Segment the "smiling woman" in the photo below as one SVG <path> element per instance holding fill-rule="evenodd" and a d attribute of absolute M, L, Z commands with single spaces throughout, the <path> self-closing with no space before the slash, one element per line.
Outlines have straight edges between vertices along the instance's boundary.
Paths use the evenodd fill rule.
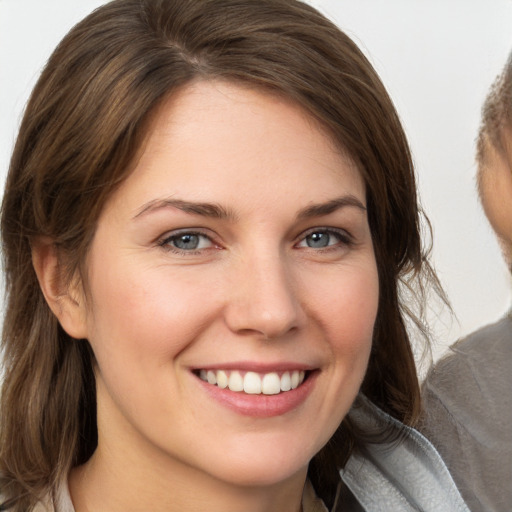
<path fill-rule="evenodd" d="M 75 296 L 68 306 L 59 295 L 54 311 L 70 336 L 88 340 L 95 355 L 99 432 L 130 443 L 130 462 L 158 467 L 160 474 L 175 475 L 194 467 L 194 486 L 207 476 L 223 483 L 264 487 L 281 481 L 301 491 L 309 459 L 324 446 L 350 408 L 363 379 L 369 356 L 378 300 L 378 276 L 365 208 L 345 206 L 320 214 L 333 193 L 353 196 L 361 206 L 365 200 L 365 188 L 360 174 L 296 105 L 267 93 L 211 79 L 186 86 L 158 109 L 134 170 L 112 194 L 99 217 L 87 260 L 87 294 Z M 89 502 L 90 492 L 108 472 L 110 445 L 99 444 L 89 463 L 71 474 L 70 487 L 77 504 Z M 56 255 L 45 248 L 35 251 L 35 266 L 51 306 Z M 163 201 L 167 197 L 181 198 L 180 203 Z M 215 428 L 204 429 L 215 417 Z M 90 464 L 98 470 L 89 474 Z"/>
<path fill-rule="evenodd" d="M 289 512 L 321 510 L 398 510 L 467 510 L 435 450 L 412 428 L 420 408 L 417 376 L 399 294 L 400 282 L 435 278 L 422 251 L 414 175 L 407 143 L 392 104 L 371 66 L 347 37 L 312 8 L 293 0 L 115 0 L 91 14 L 68 34 L 50 58 L 28 105 L 11 162 L 2 213 L 8 304 L 3 336 L 6 377 L 3 387 L 0 438 L 0 484 L 5 510 L 208 511 Z"/>

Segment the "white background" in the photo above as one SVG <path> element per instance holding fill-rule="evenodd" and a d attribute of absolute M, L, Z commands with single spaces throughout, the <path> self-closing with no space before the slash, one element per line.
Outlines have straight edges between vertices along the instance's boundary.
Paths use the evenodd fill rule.
<path fill-rule="evenodd" d="M 313 4 L 330 17 L 356 41 L 377 69 L 397 107 L 410 140 L 418 173 L 422 203 L 434 226 L 434 263 L 454 308 L 455 317 L 433 305 L 432 326 L 435 333 L 434 356 L 438 357 L 449 343 L 480 326 L 498 318 L 507 310 L 511 301 L 511 281 L 495 240 L 478 203 L 475 188 L 474 142 L 479 124 L 480 106 L 492 81 L 501 69 L 512 46 L 512 0 L 310 0 Z M 0 0 L 0 178 L 3 182 L 22 110 L 42 66 L 55 46 L 71 26 L 103 2 L 99 0 Z"/>

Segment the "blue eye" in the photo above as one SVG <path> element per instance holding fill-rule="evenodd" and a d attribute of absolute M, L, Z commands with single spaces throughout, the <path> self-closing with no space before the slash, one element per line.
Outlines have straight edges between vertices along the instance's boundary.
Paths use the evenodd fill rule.
<path fill-rule="evenodd" d="M 351 242 L 347 234 L 330 229 L 317 229 L 310 232 L 299 242 L 298 247 L 306 247 L 316 249 L 321 249 L 338 245 L 347 245 Z"/>
<path fill-rule="evenodd" d="M 331 238 L 332 238 L 330 233 L 322 232 L 316 232 L 307 236 L 305 239 L 307 246 L 313 248 L 321 248 L 329 246 L 331 242 Z"/>
<path fill-rule="evenodd" d="M 175 234 L 165 238 L 161 243 L 162 246 L 169 246 L 180 251 L 192 251 L 199 250 L 211 247 L 213 245 L 211 240 L 207 236 L 200 233 L 190 232 L 183 232 L 181 233 Z"/>

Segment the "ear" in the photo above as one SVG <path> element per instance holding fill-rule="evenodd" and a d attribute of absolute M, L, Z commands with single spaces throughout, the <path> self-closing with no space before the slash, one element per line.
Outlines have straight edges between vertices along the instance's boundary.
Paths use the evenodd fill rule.
<path fill-rule="evenodd" d="M 78 339 L 87 338 L 86 307 L 81 281 L 78 277 L 72 279 L 70 283 L 66 278 L 58 248 L 54 244 L 52 240 L 47 237 L 38 237 L 32 244 L 32 262 L 43 294 L 50 308 L 57 318 L 63 329 L 72 337 Z"/>

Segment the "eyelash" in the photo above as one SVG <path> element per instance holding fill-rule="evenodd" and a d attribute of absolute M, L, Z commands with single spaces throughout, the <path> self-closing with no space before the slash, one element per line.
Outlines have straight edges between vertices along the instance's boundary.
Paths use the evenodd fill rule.
<path fill-rule="evenodd" d="M 301 234 L 299 240 L 296 245 L 300 243 L 305 242 L 308 237 L 315 234 L 319 234 L 333 236 L 337 238 L 338 242 L 334 244 L 316 248 L 312 247 L 305 247 L 305 248 L 314 250 L 319 251 L 323 251 L 334 250 L 339 249 L 340 246 L 349 247 L 353 245 L 354 241 L 351 235 L 347 231 L 340 229 L 324 227 L 315 227 Z"/>
<path fill-rule="evenodd" d="M 205 250 L 214 248 L 218 248 L 212 238 L 201 231 L 187 230 L 175 232 L 165 237 L 158 241 L 158 246 L 175 254 L 182 255 L 199 255 Z M 301 248 L 300 243 L 306 242 L 307 237 L 317 234 L 332 236 L 337 238 L 339 242 L 322 247 L 317 247 L 303 246 L 303 248 L 319 252 L 334 250 L 339 249 L 340 246 L 349 247 L 354 244 L 353 238 L 345 230 L 323 227 L 315 227 L 301 234 L 299 239 L 294 246 Z M 172 245 L 172 242 L 186 236 L 198 237 L 201 239 L 207 239 L 211 245 L 210 247 L 201 247 L 197 249 L 186 250 Z"/>
<path fill-rule="evenodd" d="M 179 255 L 197 255 L 206 249 L 210 249 L 216 246 L 211 237 L 199 231 L 189 230 L 182 230 L 184 231 L 175 232 L 165 237 L 158 242 L 158 246 L 162 247 L 163 249 Z M 187 250 L 185 249 L 181 249 L 170 244 L 173 243 L 172 242 L 186 236 L 196 236 L 202 239 L 207 239 L 212 246 L 212 247 L 203 248 Z"/>

